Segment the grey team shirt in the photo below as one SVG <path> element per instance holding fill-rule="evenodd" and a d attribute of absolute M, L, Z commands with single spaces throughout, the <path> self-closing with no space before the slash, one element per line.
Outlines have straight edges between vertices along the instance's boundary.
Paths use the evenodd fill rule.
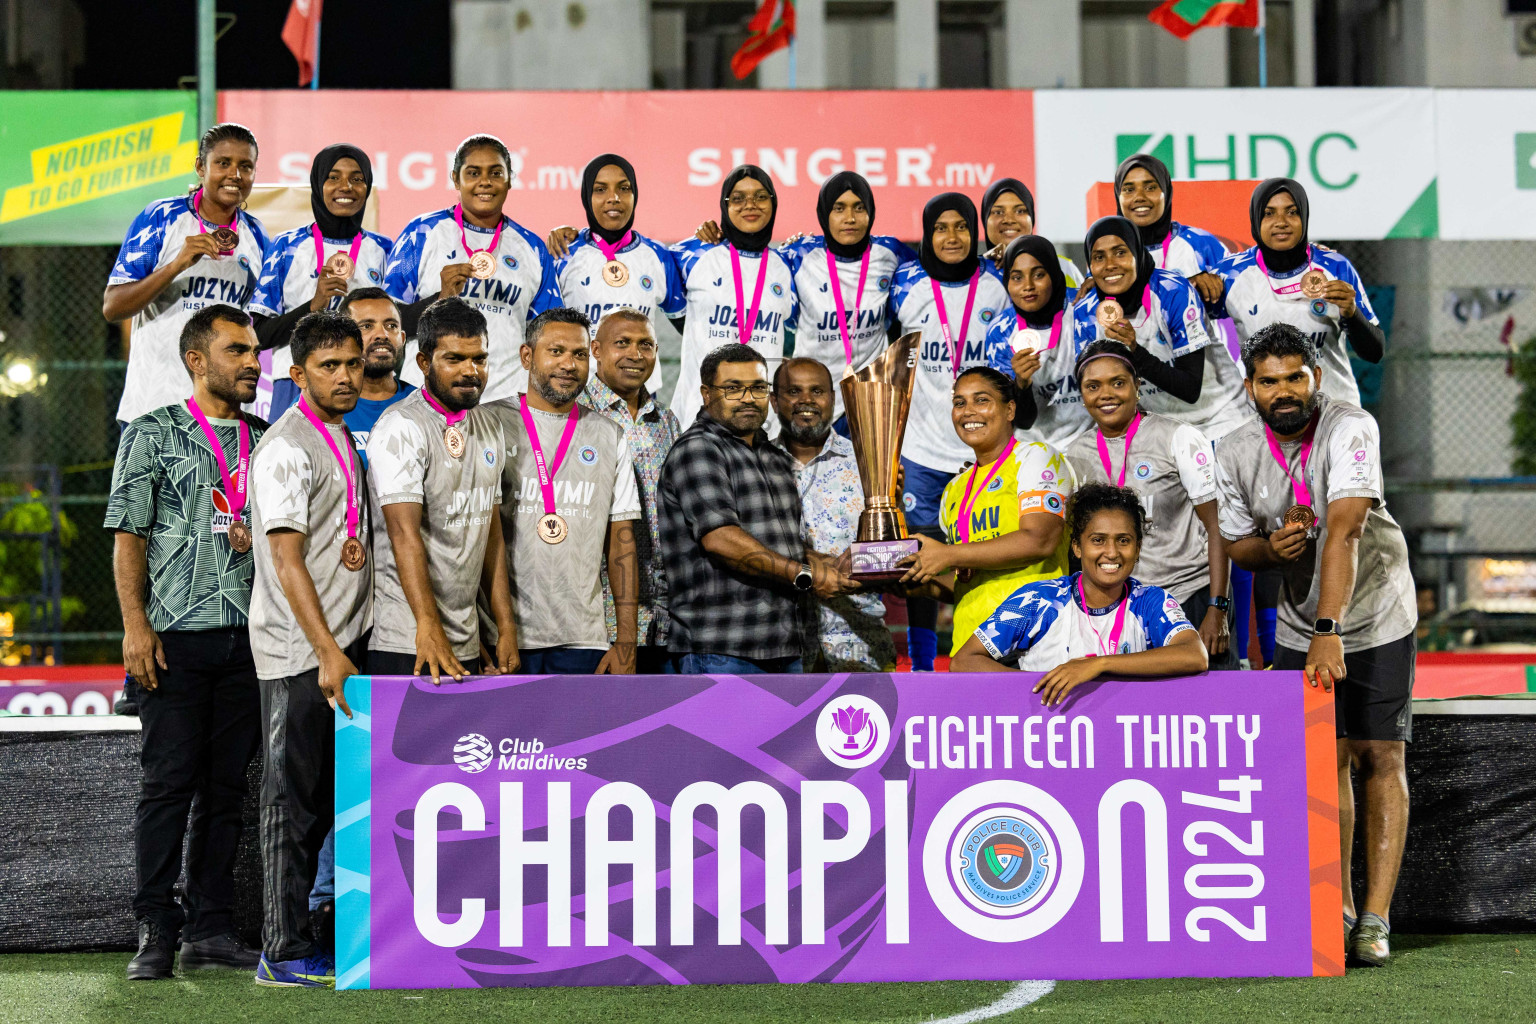
<path fill-rule="evenodd" d="M 1279 610 L 1278 642 L 1297 652 L 1308 650 L 1316 617 L 1322 552 L 1326 537 L 1326 505 L 1347 497 L 1369 497 L 1373 503 L 1359 541 L 1355 590 L 1338 623 L 1346 653 L 1378 647 L 1413 633 L 1417 622 L 1415 593 L 1403 533 L 1384 505 L 1378 426 L 1373 417 L 1356 406 L 1322 395 L 1314 444 L 1304 474 L 1318 519 L 1306 550 L 1297 561 L 1281 567 L 1283 586 Z M 1262 423 L 1255 419 L 1225 436 L 1217 445 L 1219 520 L 1222 533 L 1230 542 L 1279 530 L 1284 512 L 1296 502 L 1291 482 L 1270 453 Z M 1281 444 L 1288 465 L 1294 466 L 1300 443 Z"/>
<path fill-rule="evenodd" d="M 462 458 L 450 457 L 444 441 L 445 417 L 431 407 L 419 389 L 386 410 L 375 424 L 367 444 L 371 496 L 376 507 L 374 627 L 369 649 L 400 653 L 415 653 L 416 621 L 405 597 L 382 513 L 382 506 L 412 502 L 423 505 L 421 529 L 429 576 L 445 635 L 459 659 L 479 657 L 476 605 L 492 514 L 500 502 L 505 447 L 499 416 L 482 405 L 472 409 L 458 425 L 467 438 Z"/>
<path fill-rule="evenodd" d="M 501 400 L 487 406 L 499 416 L 508 449 L 503 481 L 502 519 L 520 648 L 534 650 L 562 646 L 586 649 L 608 649 L 601 573 L 609 522 L 639 520 L 642 512 L 636 478 L 622 426 L 581 405 L 571 443 L 554 479 L 555 511 L 567 521 L 568 535 L 561 544 L 549 544 L 536 536 L 536 523 L 546 513 L 532 449 L 517 400 Z M 547 464 L 553 463 L 568 416 L 530 408 Z"/>
<path fill-rule="evenodd" d="M 250 611 L 251 649 L 259 679 L 276 679 L 293 676 L 318 667 L 318 660 L 276 577 L 268 531 L 291 530 L 304 535 L 304 563 L 313 581 L 330 632 L 342 649 L 357 640 L 370 626 L 373 596 L 372 558 L 356 573 L 343 567 L 340 554 L 346 539 L 347 485 L 340 466 L 326 441 L 296 406 L 289 409 L 265 434 L 252 456 L 250 496 L 254 542 L 255 574 Z M 341 423 L 325 427 L 350 465 L 359 495 L 365 485 L 361 463 Z M 367 545 L 368 513 L 360 511 L 359 538 Z"/>
<path fill-rule="evenodd" d="M 1081 485 L 1090 482 L 1118 483 L 1122 467 L 1125 471 L 1125 485 L 1137 493 L 1146 517 L 1146 533 L 1134 574 L 1139 580 L 1166 590 L 1181 603 L 1209 583 L 1208 540 L 1204 526 L 1195 512 L 1195 506 L 1217 499 L 1212 445 L 1197 428 L 1158 414 L 1143 415 L 1126 458 L 1125 437 L 1105 439 L 1114 478 L 1107 476 L 1098 449 L 1096 427 L 1076 438 L 1065 453 Z"/>

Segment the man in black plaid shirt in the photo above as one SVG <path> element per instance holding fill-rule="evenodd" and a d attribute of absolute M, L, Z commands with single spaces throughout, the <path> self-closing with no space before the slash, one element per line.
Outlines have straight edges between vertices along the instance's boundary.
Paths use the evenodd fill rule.
<path fill-rule="evenodd" d="M 728 344 L 708 353 L 700 368 L 703 411 L 672 448 L 660 477 L 661 547 L 671 588 L 669 653 L 682 674 L 800 672 L 803 630 L 813 627 L 810 593 L 826 601 L 859 588 L 832 557 L 806 549 L 801 539 L 801 506 L 792 457 L 770 442 L 764 429 L 771 391 L 764 357 L 748 345 Z"/>

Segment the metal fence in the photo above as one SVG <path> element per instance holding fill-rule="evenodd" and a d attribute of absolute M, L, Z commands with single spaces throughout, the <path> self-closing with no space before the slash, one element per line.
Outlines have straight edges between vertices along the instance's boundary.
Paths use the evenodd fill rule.
<path fill-rule="evenodd" d="M 1391 508 L 1408 531 L 1419 577 L 1433 583 L 1442 608 L 1479 594 L 1491 560 L 1536 560 L 1536 480 L 1513 477 L 1511 417 L 1520 389 L 1510 369 L 1513 349 L 1536 333 L 1536 244 L 1391 240 L 1335 243 L 1360 270 L 1388 332 L 1387 356 L 1381 365 L 1357 364 L 1365 403 L 1380 421 Z M 111 538 L 101 527 L 117 439 L 115 412 L 126 368 L 122 333 L 100 317 L 101 291 L 116 250 L 111 247 L 0 248 L 0 464 L 45 467 L 0 474 L 0 660 L 116 661 L 121 625 L 111 575 Z M 57 509 L 57 546 L 6 536 L 53 507 Z M 57 554 L 58 600 L 50 610 L 21 609 L 49 569 L 42 561 Z M 679 339 L 669 325 L 661 325 L 662 365 L 669 387 L 676 377 Z M 50 496 L 50 473 L 57 474 L 57 504 Z"/>

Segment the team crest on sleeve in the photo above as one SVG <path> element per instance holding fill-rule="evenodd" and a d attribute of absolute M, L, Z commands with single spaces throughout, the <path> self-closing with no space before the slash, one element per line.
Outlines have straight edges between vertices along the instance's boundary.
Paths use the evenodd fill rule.
<path fill-rule="evenodd" d="M 1062 500 L 1058 494 L 1052 492 L 1045 495 L 1045 506 L 1048 511 L 1055 513 L 1060 513 L 1063 508 Z"/>
<path fill-rule="evenodd" d="M 917 503 L 916 496 L 911 492 L 904 492 L 903 499 L 903 506 L 905 511 L 909 512 L 914 511 Z"/>
<path fill-rule="evenodd" d="M 1322 299 L 1312 300 L 1310 309 L 1312 314 L 1317 317 L 1322 318 L 1326 317 L 1327 311 L 1327 301 Z"/>
<path fill-rule="evenodd" d="M 654 285 L 653 279 L 648 275 L 642 274 L 639 279 L 639 283 L 642 289 L 648 292 L 652 290 Z"/>
<path fill-rule="evenodd" d="M 780 283 L 776 282 L 772 284 L 771 289 L 773 293 L 776 297 L 782 297 L 784 293 L 783 287 Z"/>
<path fill-rule="evenodd" d="M 487 446 L 483 451 L 483 458 L 488 466 L 496 466 L 496 456 L 494 450 Z"/>
<path fill-rule="evenodd" d="M 511 270 L 515 270 L 518 268 L 519 264 L 515 256 L 509 254 L 503 256 L 502 260 L 504 265 Z"/>
<path fill-rule="evenodd" d="M 994 310 L 988 309 L 983 309 L 980 314 L 981 323 L 990 323 L 996 314 Z"/>
<path fill-rule="evenodd" d="M 589 466 L 595 464 L 597 460 L 597 455 L 596 451 L 592 446 L 588 445 L 583 447 L 579 453 L 579 457 L 582 463 Z"/>
<path fill-rule="evenodd" d="M 877 286 L 879 290 L 883 291 L 888 289 L 890 284 L 891 279 L 887 276 L 881 276 L 878 280 Z"/>
<path fill-rule="evenodd" d="M 1134 474 L 1137 479 L 1144 480 L 1148 479 L 1152 470 L 1151 464 L 1144 460 L 1135 465 Z"/>
<path fill-rule="evenodd" d="M 380 281 L 380 274 L 377 268 L 369 268 L 367 271 L 367 276 L 370 281 L 376 284 Z"/>

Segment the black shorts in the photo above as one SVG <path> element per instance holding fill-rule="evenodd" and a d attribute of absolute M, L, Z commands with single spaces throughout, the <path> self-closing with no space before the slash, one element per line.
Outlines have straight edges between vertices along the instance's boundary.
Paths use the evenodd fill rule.
<path fill-rule="evenodd" d="M 1411 698 L 1415 671 L 1416 637 L 1411 635 L 1370 649 L 1345 654 L 1346 679 L 1335 684 L 1336 735 L 1341 738 L 1364 740 L 1411 741 Z M 1306 665 L 1306 651 L 1299 652 L 1280 645 L 1276 650 L 1273 669 L 1300 672 Z"/>

